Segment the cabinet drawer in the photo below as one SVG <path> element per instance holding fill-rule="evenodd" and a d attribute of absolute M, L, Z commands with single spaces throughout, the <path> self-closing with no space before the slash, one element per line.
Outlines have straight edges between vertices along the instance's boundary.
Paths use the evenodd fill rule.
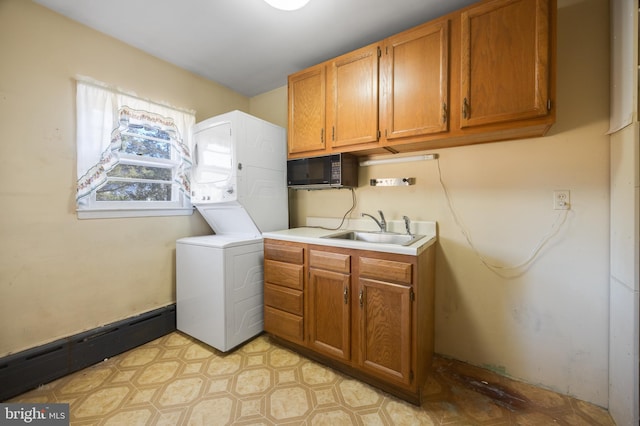
<path fill-rule="evenodd" d="M 265 283 L 264 292 L 264 304 L 294 314 L 299 315 L 303 315 L 303 299 L 302 292 L 285 287 Z"/>
<path fill-rule="evenodd" d="M 275 260 L 295 264 L 303 264 L 304 256 L 304 248 L 295 246 L 281 245 L 265 243 L 264 246 L 264 255 L 265 259 Z"/>
<path fill-rule="evenodd" d="M 310 267 L 328 270 L 345 273 L 350 273 L 350 255 L 346 254 L 329 252 L 314 250 L 310 250 L 309 255 L 309 265 Z"/>
<path fill-rule="evenodd" d="M 303 265 L 297 265 L 269 260 L 265 260 L 264 275 L 264 280 L 265 282 L 279 285 L 299 290 L 303 290 L 303 275 L 304 269 Z"/>
<path fill-rule="evenodd" d="M 359 260 L 359 275 L 363 277 L 406 284 L 411 284 L 412 280 L 412 264 L 408 263 L 379 259 L 360 257 Z"/>
<path fill-rule="evenodd" d="M 265 305 L 264 312 L 264 325 L 265 331 L 281 337 L 300 342 L 303 342 L 303 318 Z"/>

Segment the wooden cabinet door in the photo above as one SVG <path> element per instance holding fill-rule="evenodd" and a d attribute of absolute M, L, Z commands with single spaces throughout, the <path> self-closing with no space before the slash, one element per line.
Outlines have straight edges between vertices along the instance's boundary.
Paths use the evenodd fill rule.
<path fill-rule="evenodd" d="M 341 56 L 331 61 L 328 70 L 328 80 L 327 113 L 328 123 L 327 130 L 333 147 L 341 147 L 378 141 L 379 127 L 378 119 L 379 115 L 379 59 L 380 49 L 378 44 L 373 44 Z"/>
<path fill-rule="evenodd" d="M 367 372 L 394 383 L 406 386 L 411 386 L 413 380 L 412 363 L 412 344 L 411 340 L 412 330 L 412 309 L 411 294 L 413 289 L 409 286 L 368 279 L 359 278 L 359 301 L 361 329 L 360 333 L 361 367 Z"/>
<path fill-rule="evenodd" d="M 494 0 L 466 10 L 461 14 L 461 128 L 533 118 L 547 115 L 550 101 L 550 23 L 549 0 Z"/>
<path fill-rule="evenodd" d="M 309 331 L 309 346 L 320 353 L 326 354 L 342 360 L 349 360 L 351 354 L 350 349 L 351 345 L 350 320 L 351 275 L 347 274 L 320 269 L 310 268 L 308 289 L 309 317 L 308 323 Z"/>
<path fill-rule="evenodd" d="M 400 138 L 435 134 L 448 130 L 449 116 L 449 84 L 449 20 L 442 21 L 426 24 L 387 39 L 384 48 L 381 82 L 382 87 L 383 121 L 385 138 L 390 141 Z"/>
<path fill-rule="evenodd" d="M 325 123 L 325 93 L 326 79 L 325 64 L 321 64 L 288 76 L 288 154 L 309 153 L 319 153 L 325 150 L 326 146 Z"/>

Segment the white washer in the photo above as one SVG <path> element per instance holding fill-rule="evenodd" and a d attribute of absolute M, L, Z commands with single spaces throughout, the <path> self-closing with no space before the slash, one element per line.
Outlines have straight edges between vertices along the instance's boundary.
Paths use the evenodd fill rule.
<path fill-rule="evenodd" d="M 192 132 L 193 167 L 191 173 L 191 199 L 197 210 L 211 227 L 215 235 L 179 239 L 176 243 L 176 304 L 177 329 L 219 350 L 226 352 L 261 332 L 263 328 L 263 249 L 262 232 L 288 228 L 288 192 L 286 184 L 286 134 L 284 129 L 239 111 L 233 111 L 209 119 L 195 125 Z"/>
<path fill-rule="evenodd" d="M 179 239 L 176 243 L 176 270 L 178 286 L 176 292 L 177 303 L 180 308 L 176 312 L 178 329 L 221 351 L 226 352 L 263 331 L 263 238 L 248 238 L 212 235 Z"/>

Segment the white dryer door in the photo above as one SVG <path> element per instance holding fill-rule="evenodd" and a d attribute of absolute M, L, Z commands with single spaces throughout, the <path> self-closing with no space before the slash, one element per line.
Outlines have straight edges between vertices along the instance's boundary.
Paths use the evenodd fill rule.
<path fill-rule="evenodd" d="M 194 144 L 193 152 L 194 160 L 192 167 L 192 202 L 224 202 L 237 200 L 237 193 L 235 162 L 235 151 L 231 134 L 231 123 L 227 121 L 199 124 L 194 127 L 192 140 Z"/>

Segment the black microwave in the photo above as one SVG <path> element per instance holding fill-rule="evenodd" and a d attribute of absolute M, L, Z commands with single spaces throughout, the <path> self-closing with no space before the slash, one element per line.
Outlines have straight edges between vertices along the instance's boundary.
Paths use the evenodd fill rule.
<path fill-rule="evenodd" d="M 358 158 L 352 154 L 340 153 L 321 156 L 287 160 L 287 180 L 289 188 L 300 189 L 354 188 L 358 186 Z"/>

